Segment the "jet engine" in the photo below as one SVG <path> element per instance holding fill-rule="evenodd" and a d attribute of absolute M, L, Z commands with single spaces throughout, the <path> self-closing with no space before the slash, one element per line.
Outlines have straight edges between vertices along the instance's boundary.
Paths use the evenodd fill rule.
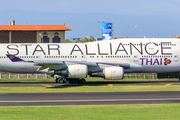
<path fill-rule="evenodd" d="M 55 69 L 54 74 L 56 74 L 68 77 L 69 78 L 83 78 L 87 77 L 88 72 L 88 68 L 87 65 L 71 65 L 69 66 L 67 67 L 69 68 L 62 70 L 56 70 Z"/>
<path fill-rule="evenodd" d="M 110 80 L 114 80 L 123 79 L 124 73 L 124 69 L 121 67 L 107 67 L 109 68 L 104 68 L 103 72 L 105 76 L 105 79 Z"/>
<path fill-rule="evenodd" d="M 106 68 L 105 69 L 104 67 L 103 72 L 99 72 L 91 73 L 91 76 L 94 77 L 102 77 L 107 80 L 118 80 L 123 79 L 124 73 L 124 68 L 122 67 L 108 67 Z"/>

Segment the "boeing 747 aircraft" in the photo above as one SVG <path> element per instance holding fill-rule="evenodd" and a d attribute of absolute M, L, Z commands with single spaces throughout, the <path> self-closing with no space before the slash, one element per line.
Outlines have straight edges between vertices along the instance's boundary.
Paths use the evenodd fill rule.
<path fill-rule="evenodd" d="M 124 73 L 158 73 L 158 78 L 180 78 L 180 68 L 179 53 L 180 39 L 171 39 L 139 38 L 133 39 L 119 39 L 104 41 L 100 41 L 85 43 L 32 43 L 24 43 L 20 44 L 16 43 L 8 44 L 0 44 L 1 51 L 0 52 L 0 71 L 12 72 L 21 73 L 47 73 L 60 76 L 56 78 L 56 82 L 60 83 L 73 80 L 85 82 L 85 78 L 89 75 L 92 77 L 101 77 L 108 80 L 119 80 L 123 79 Z"/>

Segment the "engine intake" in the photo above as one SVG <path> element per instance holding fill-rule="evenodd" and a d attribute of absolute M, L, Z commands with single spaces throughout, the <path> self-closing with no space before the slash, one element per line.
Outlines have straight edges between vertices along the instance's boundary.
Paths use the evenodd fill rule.
<path fill-rule="evenodd" d="M 72 65 L 68 66 L 68 68 L 64 70 L 55 70 L 54 73 L 55 74 L 66 76 L 69 78 L 83 78 L 87 77 L 88 71 L 88 67 L 85 65 Z"/>

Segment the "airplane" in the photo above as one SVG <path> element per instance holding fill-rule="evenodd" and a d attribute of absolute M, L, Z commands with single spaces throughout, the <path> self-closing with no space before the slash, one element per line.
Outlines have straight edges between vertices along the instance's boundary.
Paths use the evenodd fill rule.
<path fill-rule="evenodd" d="M 0 71 L 10 72 L 17 73 L 45 73 L 57 76 L 55 81 L 58 83 L 69 82 L 79 82 L 86 83 L 85 79 L 88 75 L 91 77 L 100 77 L 106 80 L 119 80 L 123 79 L 124 73 L 158 73 L 158 78 L 180 78 L 180 70 L 179 51 L 180 41 L 179 39 L 159 38 L 128 38 L 124 39 L 119 39 L 99 41 L 84 43 L 18 43 L 0 44 L 1 51 L 0 52 Z"/>

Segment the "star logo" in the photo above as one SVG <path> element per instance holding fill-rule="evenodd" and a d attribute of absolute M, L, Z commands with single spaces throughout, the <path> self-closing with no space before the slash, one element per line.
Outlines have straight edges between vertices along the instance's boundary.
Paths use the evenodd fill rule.
<path fill-rule="evenodd" d="M 9 58 L 12 59 L 15 57 L 12 55 L 11 54 Z"/>
<path fill-rule="evenodd" d="M 164 60 L 164 64 L 165 66 L 169 64 L 171 64 L 172 61 L 170 59 L 166 58 Z"/>

